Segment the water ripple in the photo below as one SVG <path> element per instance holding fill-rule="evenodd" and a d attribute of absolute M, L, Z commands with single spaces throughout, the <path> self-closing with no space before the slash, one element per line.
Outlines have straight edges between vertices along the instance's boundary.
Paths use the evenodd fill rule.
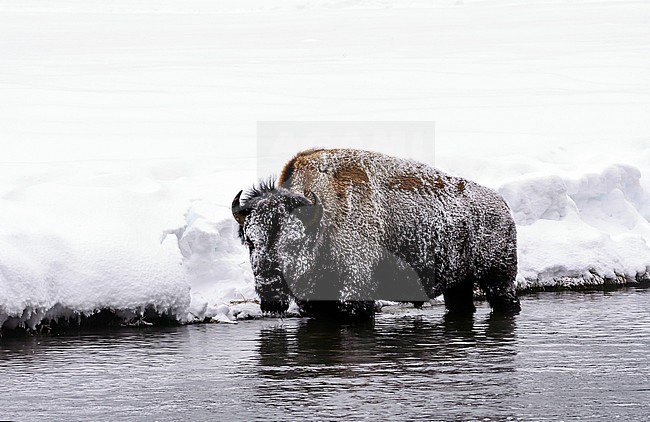
<path fill-rule="evenodd" d="M 160 329 L 132 329 L 67 336 L 0 340 L 0 419 L 77 420 L 143 419 L 148 420 L 275 420 L 316 419 L 374 420 L 386 418 L 440 420 L 553 420 L 568 419 L 607 420 L 646 420 L 650 412 L 649 389 L 650 369 L 650 319 L 649 290 L 631 289 L 608 293 L 546 293 L 522 298 L 522 314 L 509 318 L 492 317 L 483 305 L 473 318 L 457 320 L 445 317 L 442 305 L 419 311 L 398 309 L 379 315 L 374 323 L 345 325 L 298 319 L 248 321 L 235 326 L 203 325 Z"/>

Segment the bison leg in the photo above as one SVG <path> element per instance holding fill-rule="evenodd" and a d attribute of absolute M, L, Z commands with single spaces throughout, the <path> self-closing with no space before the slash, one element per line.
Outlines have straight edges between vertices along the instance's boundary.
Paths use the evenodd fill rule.
<path fill-rule="evenodd" d="M 375 312 L 375 305 L 374 301 L 349 301 L 345 302 L 338 302 L 339 312 L 344 316 L 343 319 L 358 320 L 368 320 L 374 318 Z"/>
<path fill-rule="evenodd" d="M 375 306 L 374 301 L 348 301 L 344 302 L 340 301 L 300 301 L 298 304 L 302 316 L 320 318 L 326 318 L 331 320 L 346 321 L 359 321 L 374 319 Z"/>
<path fill-rule="evenodd" d="M 519 313 L 521 309 L 519 300 L 517 296 L 512 275 L 506 275 L 495 271 L 482 278 L 479 282 L 480 287 L 484 292 L 489 303 L 494 313 L 505 314 L 514 314 Z"/>
<path fill-rule="evenodd" d="M 473 302 L 473 283 L 466 282 L 451 288 L 446 288 L 443 294 L 446 308 L 449 314 L 458 315 L 462 315 L 473 314 L 476 309 Z"/>

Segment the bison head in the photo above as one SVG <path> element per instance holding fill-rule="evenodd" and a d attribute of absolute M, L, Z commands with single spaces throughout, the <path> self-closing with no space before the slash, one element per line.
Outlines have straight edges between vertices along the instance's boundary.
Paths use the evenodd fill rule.
<path fill-rule="evenodd" d="M 289 305 L 289 299 L 292 295 L 291 286 L 308 272 L 316 258 L 319 228 L 323 214 L 323 208 L 317 196 L 312 193 L 305 196 L 295 193 L 283 188 L 276 188 L 271 184 L 265 187 L 255 188 L 241 201 L 241 191 L 237 194 L 232 203 L 233 216 L 240 226 L 240 237 L 249 250 L 252 268 L 255 278 L 255 288 L 261 300 L 261 309 L 266 312 L 285 312 Z"/>

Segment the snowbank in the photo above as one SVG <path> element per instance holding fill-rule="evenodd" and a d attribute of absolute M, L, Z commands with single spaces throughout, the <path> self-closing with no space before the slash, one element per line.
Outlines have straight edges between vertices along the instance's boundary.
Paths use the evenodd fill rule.
<path fill-rule="evenodd" d="M 624 165 L 613 165 L 597 173 L 591 173 L 576 177 L 553 175 L 525 175 L 501 186 L 500 191 L 510 206 L 518 226 L 519 269 L 518 284 L 521 289 L 545 287 L 579 287 L 583 285 L 620 284 L 631 283 L 645 276 L 650 268 L 650 192 L 640 184 L 641 172 L 635 167 Z"/>
<path fill-rule="evenodd" d="M 232 218 L 223 218 L 230 210 L 205 201 L 196 201 L 186 214 L 187 225 L 177 229 L 167 231 L 167 233 L 176 235 L 178 245 L 183 257 L 183 262 L 191 289 L 191 305 L 188 310 L 187 321 L 200 321 L 210 318 L 219 321 L 226 322 L 243 317 L 261 316 L 261 312 L 254 288 L 254 280 L 246 252 L 237 236 L 237 226 Z"/>
<path fill-rule="evenodd" d="M 80 167 L 59 165 L 23 166 L 3 166 L 0 208 L 0 283 L 0 319 L 7 327 L 25 323 L 32 328 L 44 318 L 90 314 L 100 309 L 110 309 L 135 316 L 151 306 L 160 313 L 175 314 L 189 304 L 189 287 L 173 242 L 159 243 L 160 230 L 157 226 L 167 219 L 155 207 L 167 196 L 164 188 L 149 179 L 120 171 L 114 166 L 111 173 L 85 170 Z"/>
<path fill-rule="evenodd" d="M 224 169 L 220 164 L 205 166 L 195 160 L 188 162 L 178 160 L 147 162 L 77 162 L 40 164 L 0 165 L 0 270 L 0 327 L 11 328 L 25 326 L 33 329 L 43 320 L 69 319 L 74 321 L 95 315 L 100 311 L 110 311 L 118 323 L 136 320 L 144 315 L 187 321 L 201 287 L 190 284 L 193 267 L 191 262 L 186 264 L 174 239 L 160 239 L 165 228 L 182 225 L 184 213 L 193 197 L 211 198 L 213 190 L 223 189 L 222 184 L 229 180 L 246 179 L 245 171 Z M 209 293 L 228 298 L 228 290 L 217 288 Z M 242 275 L 233 275 L 231 283 L 242 284 Z M 215 239 L 200 239 L 206 245 Z M 185 238 L 191 237 L 192 230 L 188 230 Z"/>

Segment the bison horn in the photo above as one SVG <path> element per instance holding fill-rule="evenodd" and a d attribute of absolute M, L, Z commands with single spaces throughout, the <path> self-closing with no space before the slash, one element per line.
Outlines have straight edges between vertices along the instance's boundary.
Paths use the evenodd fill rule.
<path fill-rule="evenodd" d="M 301 207 L 297 215 L 306 227 L 311 227 L 317 225 L 321 220 L 323 216 L 323 207 L 318 197 L 315 193 L 311 192 L 309 194 L 311 205 Z"/>
<path fill-rule="evenodd" d="M 243 190 L 237 194 L 232 202 L 232 212 L 233 216 L 240 226 L 243 226 L 246 216 L 250 213 L 250 209 L 242 207 L 240 203 L 240 198 Z"/>

